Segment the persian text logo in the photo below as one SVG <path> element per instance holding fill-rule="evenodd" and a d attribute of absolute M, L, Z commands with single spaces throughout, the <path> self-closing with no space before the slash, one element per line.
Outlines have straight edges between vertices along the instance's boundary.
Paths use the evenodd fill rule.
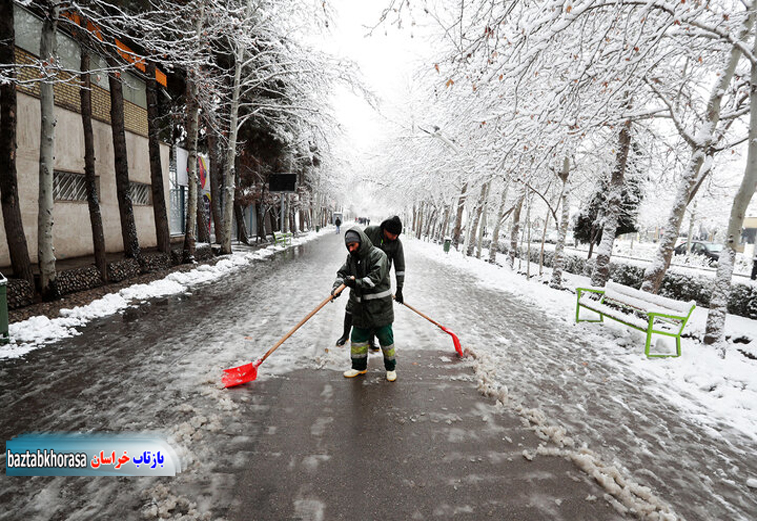
<path fill-rule="evenodd" d="M 181 471 L 180 461 L 172 447 L 160 437 L 152 434 L 91 434 L 58 433 L 54 434 L 26 434 L 17 436 L 6 442 L 6 476 L 174 476 Z"/>

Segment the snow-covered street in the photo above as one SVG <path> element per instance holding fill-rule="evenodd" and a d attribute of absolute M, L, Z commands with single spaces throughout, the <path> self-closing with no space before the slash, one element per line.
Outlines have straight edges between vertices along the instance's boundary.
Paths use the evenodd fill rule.
<path fill-rule="evenodd" d="M 326 297 L 346 251 L 332 229 L 292 247 L 236 254 L 203 283 L 169 289 L 167 281 L 126 293 L 141 297 L 84 321 L 82 309 L 66 315 L 80 315 L 79 334 L 36 346 L 15 346 L 0 363 L 1 432 L 5 440 L 26 432 L 155 432 L 170 442 L 181 458 L 184 471 L 175 478 L 2 477 L 2 519 L 180 518 L 195 519 L 237 518 L 247 496 L 239 487 L 245 471 L 252 472 L 262 456 L 253 450 L 267 433 L 293 440 L 323 435 L 357 411 L 339 410 L 320 416 L 308 384 L 321 386 L 337 397 L 354 388 L 339 373 L 349 365 L 347 350 L 332 347 L 340 331 L 346 298 L 328 305 L 260 366 L 258 381 L 227 391 L 219 386 L 222 369 L 256 359 Z M 519 461 L 565 461 L 595 491 L 576 500 L 599 496 L 595 515 L 672 519 L 754 519 L 756 511 L 757 457 L 754 450 L 757 428 L 757 362 L 732 351 L 724 362 L 692 339 L 684 339 L 682 358 L 646 360 L 641 340 L 619 326 L 574 323 L 575 296 L 454 252 L 445 255 L 439 246 L 403 237 L 407 256 L 406 301 L 456 332 L 473 356 L 461 362 L 455 358 L 451 338 L 405 308 L 396 306 L 395 330 L 400 378 L 391 392 L 402 393 L 402 385 L 425 363 L 443 379 L 453 363 L 459 379 L 476 381 L 479 407 L 499 416 L 520 418 L 538 437 L 538 443 L 518 449 Z M 308 519 L 335 519 L 326 497 L 322 509 L 309 509 L 284 482 L 268 483 L 292 510 L 282 515 Z M 278 394 L 303 398 L 280 405 L 289 416 L 316 416 L 304 433 L 282 428 L 270 405 Z M 481 514 L 475 502 L 466 510 L 419 511 L 424 518 Z M 410 422 L 423 417 L 396 398 L 395 417 Z M 388 393 L 382 372 L 364 380 L 372 393 Z M 340 470 L 333 463 L 320 465 L 314 483 Z M 431 390 L 435 408 L 449 399 L 441 385 Z M 750 335 L 755 329 L 751 321 L 739 320 L 728 325 Z M 503 458 L 496 466 L 504 474 L 522 466 Z M 380 427 L 389 436 L 400 434 L 402 421 Z M 403 467 L 394 469 L 394 486 L 406 486 Z M 442 443 L 429 458 L 443 460 L 447 451 Z M 361 413 L 366 423 L 378 412 L 370 407 Z M 478 475 L 470 469 L 466 483 L 473 489 Z M 380 359 L 372 358 L 368 371 L 379 371 Z M 431 493 L 417 487 L 412 493 L 423 499 Z M 551 515 L 541 506 L 542 519 L 568 518 Z M 26 333 L 33 339 L 36 327 L 29 322 Z M 516 500 L 539 504 L 535 496 Z M 462 432 L 459 436 L 475 438 L 477 432 Z M 701 316 L 690 327 L 701 328 Z"/>

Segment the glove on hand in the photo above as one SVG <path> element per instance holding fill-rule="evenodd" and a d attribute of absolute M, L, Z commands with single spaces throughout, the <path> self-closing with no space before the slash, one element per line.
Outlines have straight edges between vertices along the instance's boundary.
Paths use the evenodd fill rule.
<path fill-rule="evenodd" d="M 336 287 L 335 287 L 331 290 L 331 294 L 334 299 L 339 298 L 337 297 L 341 296 L 342 292 L 336 293 L 335 293 L 339 286 Z"/>
<path fill-rule="evenodd" d="M 355 288 L 356 286 L 356 279 L 353 277 L 348 277 L 344 282 L 345 285 L 351 288 Z"/>
<path fill-rule="evenodd" d="M 404 300 L 403 294 L 401 288 L 398 288 L 395 293 L 395 299 L 399 304 L 403 304 Z"/>

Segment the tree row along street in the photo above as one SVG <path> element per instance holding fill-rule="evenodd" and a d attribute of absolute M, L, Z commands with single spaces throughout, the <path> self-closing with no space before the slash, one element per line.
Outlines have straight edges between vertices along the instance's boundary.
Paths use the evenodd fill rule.
<path fill-rule="evenodd" d="M 256 359 L 325 297 L 346 254 L 342 235 L 330 234 L 281 252 L 188 293 L 152 300 L 87 325 L 80 336 L 40 348 L 24 357 L 0 361 L 1 436 L 6 440 L 27 431 L 139 432 L 152 430 L 167 438 L 182 458 L 183 472 L 174 478 L 3 478 L 0 519 L 42 519 L 99 517 L 217 519 L 354 519 L 357 511 L 368 518 L 407 519 L 455 518 L 461 515 L 507 519 L 632 519 L 636 514 L 651 519 L 749 519 L 757 505 L 742 477 L 757 474 L 753 442 L 726 425 L 703 424 L 636 372 L 623 372 L 607 353 L 599 335 L 571 322 L 572 310 L 555 310 L 557 317 L 547 316 L 542 308 L 457 268 L 426 256 L 422 243 L 407 239 L 408 278 L 405 300 L 455 330 L 474 356 L 457 359 L 449 337 L 406 309 L 395 305 L 398 382 L 386 383 L 380 357 L 370 356 L 368 375 L 351 381 L 340 374 L 349 364 L 348 349 L 332 347 L 341 329 L 345 298 L 328 305 L 260 366 L 258 380 L 226 391 L 220 387 L 221 369 Z"/>

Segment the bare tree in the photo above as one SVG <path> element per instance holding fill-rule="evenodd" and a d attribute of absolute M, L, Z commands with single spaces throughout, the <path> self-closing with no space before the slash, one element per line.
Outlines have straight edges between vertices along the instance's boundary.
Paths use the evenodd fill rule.
<path fill-rule="evenodd" d="M 85 153 L 84 160 L 85 179 L 90 222 L 92 232 L 95 263 L 103 283 L 108 283 L 107 262 L 106 258 L 104 232 L 97 188 L 96 171 L 95 166 L 96 162 L 93 127 L 92 122 L 92 106 L 90 64 L 90 55 L 87 49 L 83 47 L 81 51 L 81 77 L 80 100 Z"/>
<path fill-rule="evenodd" d="M 750 122 L 748 136 L 748 147 L 747 162 L 743 178 L 732 205 L 724 247 L 719 256 L 717 272 L 710 302 L 710 306 L 707 319 L 704 343 L 717 345 L 720 356 L 725 358 L 725 323 L 737 245 L 739 240 L 747 209 L 753 197 L 757 183 L 757 63 L 751 62 L 750 87 Z M 753 56 L 757 56 L 757 38 L 754 38 L 752 52 Z"/>
<path fill-rule="evenodd" d="M 40 274 L 40 289 L 42 297 L 47 300 L 56 298 L 59 293 L 57 283 L 56 261 L 54 251 L 53 235 L 54 179 L 55 145 L 55 130 L 56 120 L 55 115 L 53 81 L 42 81 L 40 85 L 40 112 L 41 116 L 40 135 L 39 164 L 38 234 L 38 255 Z M 49 67 L 49 74 L 54 77 L 57 70 L 57 25 L 61 6 L 54 0 L 44 3 L 43 21 L 40 40 L 40 59 L 43 65 Z"/>
<path fill-rule="evenodd" d="M 148 147 L 151 181 L 152 199 L 158 251 L 165 253 L 170 253 L 170 234 L 164 188 L 162 164 L 160 152 L 159 133 L 158 87 L 157 86 L 155 61 L 148 60 L 146 66 L 146 90 L 148 133 Z"/>
<path fill-rule="evenodd" d="M 552 277 L 550 281 L 550 287 L 557 289 L 562 288 L 562 273 L 565 260 L 564 251 L 566 238 L 569 222 L 569 206 L 568 206 L 570 190 L 569 178 L 570 172 L 570 161 L 568 157 L 564 157 L 562 168 L 558 174 L 558 176 L 562 182 L 562 189 L 560 198 L 561 212 L 559 227 L 559 237 L 554 252 Z"/>
<path fill-rule="evenodd" d="M 616 163 L 613 169 L 609 185 L 609 192 L 606 197 L 605 212 L 602 240 L 598 252 L 591 278 L 592 286 L 601 287 L 605 285 L 609 278 L 610 260 L 617 230 L 619 218 L 622 210 L 622 195 L 631 141 L 631 123 L 629 119 L 621 128 L 619 135 L 619 145 Z"/>
<path fill-rule="evenodd" d="M 117 197 L 118 201 L 122 239 L 125 257 L 137 260 L 142 266 L 143 260 L 137 234 L 131 195 L 131 188 L 129 179 L 128 158 L 125 135 L 124 104 L 122 80 L 121 74 L 117 72 L 119 65 L 114 56 L 109 56 L 105 59 L 113 70 L 108 76 L 109 81 L 111 105 L 110 109 L 112 140 L 113 138 L 114 160 Z"/>
<path fill-rule="evenodd" d="M 187 76 L 186 99 L 186 123 L 188 146 L 187 172 L 188 176 L 188 199 L 186 215 L 185 238 L 183 248 L 183 256 L 184 262 L 194 262 L 196 243 L 195 229 L 197 224 L 198 189 L 197 168 L 197 150 L 199 115 L 199 105 L 197 99 L 197 80 L 190 72 Z M 198 23 L 198 32 L 200 26 Z"/>
<path fill-rule="evenodd" d="M 17 97 L 16 93 L 14 8 L 13 0 L 0 0 L 0 34 L 4 35 L 0 40 L 0 67 L 7 69 L 7 81 L 0 81 L 0 124 L 3 130 L 0 134 L 0 200 L 2 204 L 3 220 L 12 268 L 15 276 L 28 282 L 34 288 L 34 283 L 30 260 L 19 205 L 17 171 L 16 167 Z"/>

